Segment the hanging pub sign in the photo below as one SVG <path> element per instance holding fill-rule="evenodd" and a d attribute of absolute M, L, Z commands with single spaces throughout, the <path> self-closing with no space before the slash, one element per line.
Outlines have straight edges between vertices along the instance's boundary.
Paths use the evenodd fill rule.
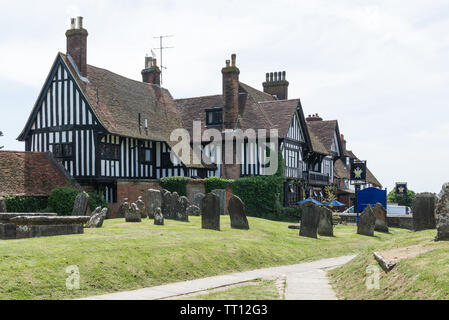
<path fill-rule="evenodd" d="M 401 195 L 406 195 L 407 193 L 407 183 L 396 183 L 396 194 Z"/>
<path fill-rule="evenodd" d="M 352 182 L 357 184 L 366 183 L 366 170 L 367 166 L 366 165 L 366 161 L 355 160 L 351 161 L 350 179 Z"/>

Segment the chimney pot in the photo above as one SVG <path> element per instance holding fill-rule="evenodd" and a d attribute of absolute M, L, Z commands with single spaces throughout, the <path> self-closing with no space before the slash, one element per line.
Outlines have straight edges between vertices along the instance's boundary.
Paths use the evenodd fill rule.
<path fill-rule="evenodd" d="M 270 82 L 273 82 L 273 72 L 271 72 L 270 75 Z"/>
<path fill-rule="evenodd" d="M 285 81 L 286 79 L 286 71 L 283 71 L 282 74 L 282 80 Z"/>
<path fill-rule="evenodd" d="M 76 19 L 75 18 L 71 18 L 71 28 L 72 30 L 76 29 Z"/>
<path fill-rule="evenodd" d="M 269 82 L 269 73 L 266 73 L 266 82 Z"/>
<path fill-rule="evenodd" d="M 231 58 L 232 60 L 232 66 L 235 67 L 236 65 L 236 54 L 232 54 Z"/>
<path fill-rule="evenodd" d="M 78 19 L 78 29 L 83 29 L 83 17 L 79 16 Z"/>
<path fill-rule="evenodd" d="M 226 67 L 230 67 L 230 60 L 226 60 Z"/>

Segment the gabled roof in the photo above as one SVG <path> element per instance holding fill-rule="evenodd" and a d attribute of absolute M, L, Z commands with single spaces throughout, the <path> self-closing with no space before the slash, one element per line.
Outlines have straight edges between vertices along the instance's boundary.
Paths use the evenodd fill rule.
<path fill-rule="evenodd" d="M 350 167 L 345 165 L 343 161 L 339 159 L 335 162 L 334 167 L 334 174 L 336 178 L 346 179 L 350 179 Z M 382 185 L 373 174 L 369 169 L 367 166 L 367 168 L 366 181 L 376 186 L 381 187 L 382 187 Z M 345 156 L 347 156 L 352 159 L 359 160 L 354 154 L 352 151 L 348 150 L 345 151 Z"/>
<path fill-rule="evenodd" d="M 53 157 L 51 153 L 26 152 L 14 151 L 0 151 L 0 196 L 41 196 L 45 197 L 50 195 L 51 190 L 60 186 L 71 186 L 70 176 L 60 164 Z"/>
<path fill-rule="evenodd" d="M 340 155 L 343 155 L 342 145 L 337 120 L 330 120 L 326 121 L 322 120 L 307 120 L 307 124 L 310 134 L 315 136 L 321 143 L 322 146 L 317 146 L 319 144 L 314 145 L 314 151 L 316 152 L 323 153 L 317 150 L 323 150 L 321 147 L 324 147 L 325 153 L 329 155 L 332 154 L 331 148 L 334 141 L 334 137 L 337 137 L 339 152 L 340 150 Z M 318 148 L 315 150 L 315 146 Z"/>

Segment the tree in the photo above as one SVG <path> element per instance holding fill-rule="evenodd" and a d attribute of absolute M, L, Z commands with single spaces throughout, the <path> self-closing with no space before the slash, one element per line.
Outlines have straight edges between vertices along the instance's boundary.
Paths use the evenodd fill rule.
<path fill-rule="evenodd" d="M 337 198 L 336 193 L 337 189 L 335 185 L 329 185 L 324 188 L 325 195 L 324 200 L 325 202 L 329 202 L 333 200 L 337 200 Z"/>
<path fill-rule="evenodd" d="M 407 190 L 407 195 L 397 194 L 395 189 L 393 189 L 388 195 L 386 200 L 390 203 L 398 203 L 398 205 L 411 207 L 415 196 L 415 192 L 411 190 Z"/>

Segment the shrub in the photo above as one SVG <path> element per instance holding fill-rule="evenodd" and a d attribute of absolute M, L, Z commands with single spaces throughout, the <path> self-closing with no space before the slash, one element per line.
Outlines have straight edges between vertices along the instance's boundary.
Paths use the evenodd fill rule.
<path fill-rule="evenodd" d="M 74 202 L 76 197 L 80 191 L 73 187 L 57 187 L 51 191 L 50 197 L 48 199 L 48 206 L 52 211 L 57 213 L 58 215 L 65 216 L 71 215 L 73 208 Z"/>
<path fill-rule="evenodd" d="M 226 189 L 227 187 L 231 182 L 231 180 L 228 180 L 217 177 L 211 177 L 205 179 L 205 192 L 208 193 L 212 192 L 213 190 L 220 189 Z"/>
<path fill-rule="evenodd" d="M 93 191 L 95 192 L 89 192 L 89 207 L 93 212 L 97 207 L 101 207 L 103 208 L 108 206 L 108 204 L 104 197 L 102 193 L 98 191 Z"/>
<path fill-rule="evenodd" d="M 293 221 L 297 222 L 301 220 L 302 214 L 302 208 L 298 206 L 294 206 L 296 207 L 284 207 L 281 214 L 281 220 L 289 221 Z"/>
<path fill-rule="evenodd" d="M 9 212 L 22 213 L 35 213 L 39 212 L 47 207 L 48 199 L 47 197 L 6 197 L 5 199 L 7 211 Z"/>
<path fill-rule="evenodd" d="M 167 177 L 165 178 L 159 179 L 159 183 L 161 187 L 171 192 L 176 192 L 181 196 L 186 196 L 187 192 L 187 184 L 189 180 L 189 178 L 183 177 Z"/>

